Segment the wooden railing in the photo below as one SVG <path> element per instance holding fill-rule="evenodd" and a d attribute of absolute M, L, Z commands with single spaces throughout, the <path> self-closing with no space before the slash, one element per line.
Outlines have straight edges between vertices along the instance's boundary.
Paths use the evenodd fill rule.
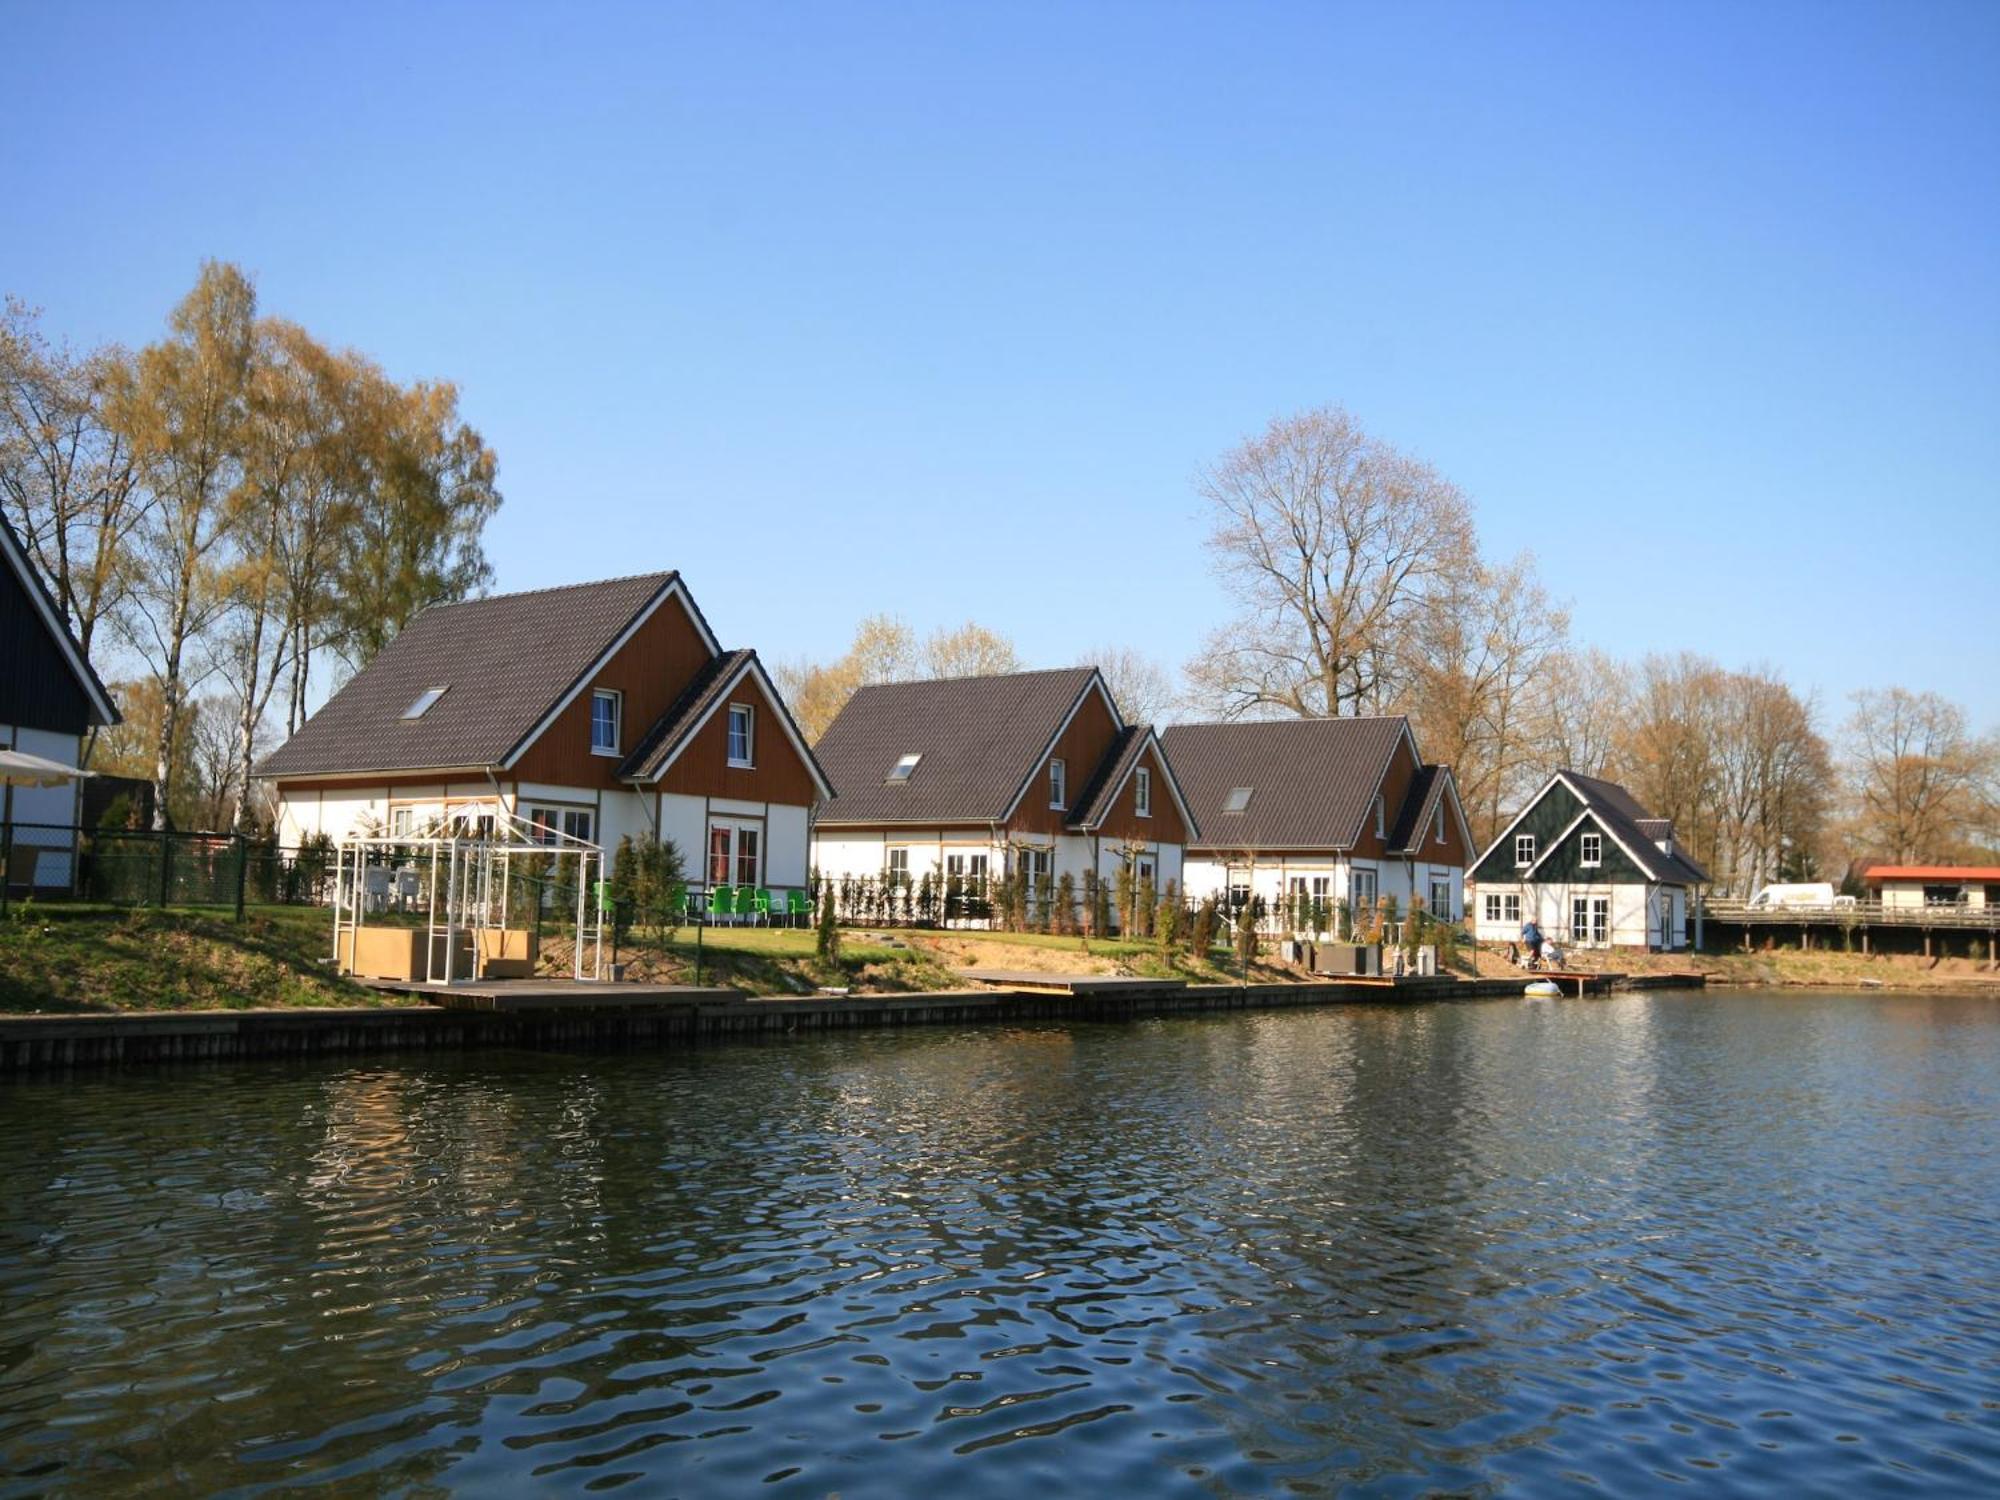
<path fill-rule="evenodd" d="M 1947 904 L 1920 906 L 1888 905 L 1878 902 L 1861 902 L 1835 907 L 1751 907 L 1746 901 L 1710 899 L 1703 903 L 1704 914 L 1709 921 L 1749 925 L 1805 926 L 1840 928 L 1886 927 L 1991 931 L 2000 931 L 2000 907 Z"/>

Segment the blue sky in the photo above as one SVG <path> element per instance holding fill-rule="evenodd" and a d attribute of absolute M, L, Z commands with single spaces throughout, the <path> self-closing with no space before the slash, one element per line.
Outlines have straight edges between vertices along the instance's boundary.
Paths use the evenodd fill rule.
<path fill-rule="evenodd" d="M 500 458 L 506 503 L 488 547 L 506 589 L 677 565 L 726 639 L 777 657 L 838 652 L 858 614 L 889 608 L 922 628 L 977 616 L 1047 665 L 1109 640 L 1179 663 L 1228 609 L 1205 570 L 1194 473 L 1273 416 L 1332 401 L 1469 492 L 1490 552 L 1532 547 L 1582 639 L 1620 655 L 1684 649 L 1779 666 L 1837 719 L 1856 686 L 1934 687 L 2000 724 L 2000 533 L 2000 8 L 1988 4 L 1269 6 L 57 6 L 0 0 L 10 97 L 0 137 L 0 281 L 77 341 L 146 341 L 209 255 L 252 270 L 267 308 L 378 357 L 398 377 L 449 377 Z"/>

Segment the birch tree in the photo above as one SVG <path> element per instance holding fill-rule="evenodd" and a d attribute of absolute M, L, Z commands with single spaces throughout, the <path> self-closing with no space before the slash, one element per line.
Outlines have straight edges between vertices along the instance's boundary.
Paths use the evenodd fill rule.
<path fill-rule="evenodd" d="M 130 442 L 107 419 L 108 402 L 131 378 L 130 357 L 111 347 L 80 356 L 42 336 L 37 313 L 11 297 L 0 311 L 0 495 L 16 530 L 88 656 L 100 623 L 120 605 L 129 575 L 128 540 L 145 512 Z"/>
<path fill-rule="evenodd" d="M 174 751 L 188 694 L 213 667 L 205 640 L 229 602 L 222 582 L 242 465 L 248 387 L 255 340 L 256 295 L 248 279 L 232 265 L 205 263 L 195 287 L 171 313 L 168 338 L 141 351 L 132 382 L 113 399 L 111 421 L 129 444 L 149 501 L 144 520 L 134 531 L 135 555 L 127 606 L 120 616 L 128 642 L 146 662 L 159 688 L 161 708 L 154 758 L 155 827 L 166 828 L 173 793 Z"/>

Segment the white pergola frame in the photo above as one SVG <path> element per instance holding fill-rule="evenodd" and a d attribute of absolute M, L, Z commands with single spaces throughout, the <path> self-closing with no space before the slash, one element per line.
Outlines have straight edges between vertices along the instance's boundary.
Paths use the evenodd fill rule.
<path fill-rule="evenodd" d="M 480 932 L 507 928 L 514 860 L 568 856 L 578 861 L 572 979 L 594 983 L 603 980 L 604 854 L 602 846 L 543 825 L 529 824 L 502 806 L 482 807 L 468 827 L 468 815 L 457 815 L 423 833 L 352 834 L 338 844 L 333 892 L 333 956 L 336 967 L 352 973 L 368 906 L 367 873 L 372 869 L 416 868 L 423 874 L 428 952 L 437 953 L 442 938 L 443 975 L 430 975 L 428 983 L 451 985 L 476 979 Z M 473 972 L 455 974 L 456 936 L 460 931 L 471 933 L 474 943 Z"/>

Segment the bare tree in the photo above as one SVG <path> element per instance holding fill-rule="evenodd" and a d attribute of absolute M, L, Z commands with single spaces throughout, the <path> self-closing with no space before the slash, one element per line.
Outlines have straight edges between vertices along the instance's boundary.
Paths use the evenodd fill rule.
<path fill-rule="evenodd" d="M 1767 881 L 1787 874 L 1804 879 L 1814 872 L 1820 860 L 1828 810 L 1827 789 L 1832 780 L 1828 747 L 1814 726 L 1811 705 L 1797 696 L 1771 668 L 1727 674 L 1721 681 L 1716 708 L 1716 849 L 1720 867 L 1710 873 L 1746 897 Z"/>
<path fill-rule="evenodd" d="M 1538 783 L 1547 770 L 1544 740 L 1553 688 L 1549 670 L 1565 647 L 1568 614 L 1552 602 L 1536 574 L 1532 557 L 1525 554 L 1502 566 L 1474 565 L 1440 582 L 1434 603 L 1401 639 L 1407 660 L 1398 676 L 1406 686 L 1404 703 L 1427 755 L 1453 768 L 1475 836 L 1483 844 L 1497 833 L 1504 812 Z"/>
<path fill-rule="evenodd" d="M 1609 774 L 1612 758 L 1626 734 L 1631 707 L 1631 677 L 1625 666 L 1600 650 L 1571 648 L 1555 654 L 1544 669 L 1548 690 L 1541 704 L 1544 719 L 1535 732 L 1545 769 L 1571 769 L 1592 777 Z"/>
<path fill-rule="evenodd" d="M 11 297 L 0 312 L 0 493 L 25 546 L 52 589 L 85 654 L 89 655 L 98 624 L 121 604 L 128 574 L 127 539 L 145 511 L 130 444 L 105 416 L 108 396 L 130 380 L 130 357 L 113 347 L 78 356 L 42 337 L 36 313 Z"/>
<path fill-rule="evenodd" d="M 1674 657 L 1651 655 L 1642 660 L 1624 736 L 1613 760 L 1619 779 L 1655 815 L 1673 820 L 1677 836 L 1706 865 L 1716 861 L 1719 770 L 1716 750 L 1721 736 L 1718 708 L 1725 693 L 1726 674 L 1713 662 L 1688 652 Z"/>
<path fill-rule="evenodd" d="M 1476 552 L 1470 510 L 1462 494 L 1428 465 L 1370 437 L 1341 408 L 1325 407 L 1276 421 L 1202 474 L 1199 489 L 1209 508 L 1211 564 L 1240 607 L 1238 618 L 1214 634 L 1187 672 L 1201 699 L 1226 716 L 1273 712 L 1311 716 L 1373 711 L 1396 697 L 1400 635 L 1442 588 L 1470 565 Z"/>
<path fill-rule="evenodd" d="M 1155 659 L 1129 647 L 1105 646 L 1086 653 L 1078 665 L 1094 666 L 1101 672 L 1122 717 L 1130 724 L 1150 725 L 1159 723 L 1173 710 L 1180 697 L 1166 668 Z"/>
<path fill-rule="evenodd" d="M 2000 774 L 2000 744 L 1971 734 L 1963 710 L 1937 694 L 1897 688 L 1855 693 L 1854 710 L 1845 727 L 1847 763 L 1854 804 L 1853 836 L 1859 852 L 1901 863 L 1951 859 L 1984 839 L 1992 827 L 1996 776 Z"/>
<path fill-rule="evenodd" d="M 986 627 L 969 621 L 954 629 L 938 629 L 926 639 L 923 654 L 924 675 L 934 678 L 952 678 L 1008 674 L 1020 671 L 1023 666 L 1011 641 Z"/>

